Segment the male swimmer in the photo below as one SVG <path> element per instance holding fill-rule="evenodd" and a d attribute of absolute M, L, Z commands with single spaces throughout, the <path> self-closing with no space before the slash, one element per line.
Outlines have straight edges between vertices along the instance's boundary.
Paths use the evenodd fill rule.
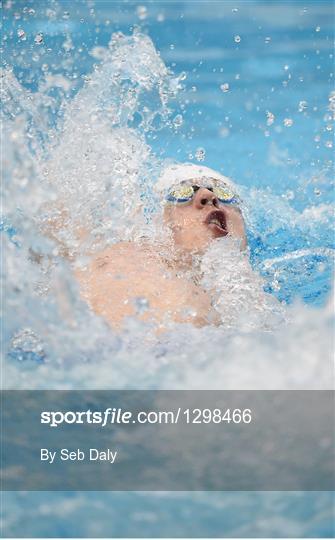
<path fill-rule="evenodd" d="M 208 246 L 217 238 L 229 236 L 239 242 L 241 251 L 246 249 L 245 229 L 238 195 L 234 184 L 226 177 L 207 167 L 190 164 L 168 166 L 162 173 L 156 185 L 156 190 L 163 204 L 163 223 L 168 233 L 166 242 L 151 241 L 147 238 L 139 242 L 121 242 L 114 244 L 98 254 L 94 254 L 90 262 L 86 267 L 74 270 L 79 282 L 82 294 L 95 313 L 103 317 L 115 328 L 121 329 L 127 317 L 136 315 L 136 299 L 142 299 L 147 308 L 137 316 L 143 320 L 151 320 L 161 329 L 171 322 L 190 322 L 197 326 L 203 326 L 207 324 L 220 324 L 221 318 L 214 308 L 212 294 L 201 287 L 201 267 L 199 263 Z"/>

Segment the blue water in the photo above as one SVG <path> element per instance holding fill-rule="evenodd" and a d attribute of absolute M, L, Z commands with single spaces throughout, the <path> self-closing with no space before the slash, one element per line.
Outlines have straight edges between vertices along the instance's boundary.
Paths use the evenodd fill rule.
<path fill-rule="evenodd" d="M 333 64 L 333 2 L 222 2 L 170 2 L 50 1 L 15 1 L 3 3 L 3 65 L 12 67 L 16 78 L 24 88 L 37 92 L 46 73 L 64 76 L 69 85 L 51 85 L 46 94 L 53 98 L 48 126 L 38 125 L 41 140 L 47 139 L 47 130 L 54 128 L 63 114 L 61 103 L 70 101 L 83 86 L 98 59 L 92 53 L 93 47 L 107 47 L 113 32 L 132 33 L 136 27 L 150 36 L 166 65 L 177 75 L 184 71 L 183 87 L 170 105 L 172 119 L 181 113 L 183 124 L 175 128 L 167 127 L 147 133 L 148 142 L 159 157 L 195 162 L 198 148 L 205 150 L 204 164 L 220 170 L 243 186 L 241 195 L 249 207 L 248 232 L 252 263 L 264 276 L 267 290 L 287 304 L 301 302 L 319 310 L 316 316 L 323 322 L 323 310 L 330 298 L 334 244 L 332 204 L 334 200 L 333 175 Z M 34 494 L 6 494 L 4 508 L 4 533 L 9 536 L 133 536 L 165 536 L 334 537 L 334 496 L 330 493 L 204 493 L 186 494 L 86 493 Z M 58 379 L 54 371 L 36 371 L 34 359 L 43 363 L 47 355 L 18 348 L 10 353 L 8 373 L 12 377 L 24 373 L 18 384 L 24 386 L 27 377 L 35 378 L 40 386 L 43 376 Z M 15 225 L 8 217 L 4 227 L 19 254 Z M 115 370 L 118 385 L 126 384 L 128 373 L 118 366 Z M 325 322 L 319 330 L 320 342 L 329 340 Z M 301 343 L 297 348 L 286 346 L 293 362 L 301 349 Z M 68 379 L 73 385 L 85 383 L 74 375 L 74 369 Z M 9 334 L 16 331 L 16 320 L 12 317 Z M 40 31 L 43 35 L 41 44 L 35 42 Z M 301 327 L 308 329 L 313 315 Z"/>

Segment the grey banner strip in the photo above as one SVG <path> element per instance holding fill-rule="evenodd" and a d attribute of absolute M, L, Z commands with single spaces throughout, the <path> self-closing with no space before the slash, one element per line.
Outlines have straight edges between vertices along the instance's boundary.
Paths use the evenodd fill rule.
<path fill-rule="evenodd" d="M 334 437 L 334 393 L 330 391 L 3 391 L 1 417 L 3 432 L 1 463 L 2 490 L 47 491 L 83 490 L 154 491 L 229 491 L 233 490 L 254 491 L 327 491 L 335 488 Z"/>

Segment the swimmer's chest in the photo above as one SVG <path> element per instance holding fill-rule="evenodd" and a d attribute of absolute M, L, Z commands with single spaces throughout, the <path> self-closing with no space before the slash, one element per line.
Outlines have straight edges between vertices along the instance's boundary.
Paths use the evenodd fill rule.
<path fill-rule="evenodd" d="M 118 304 L 123 305 L 133 298 L 145 297 L 153 307 L 178 309 L 187 306 L 204 309 L 208 309 L 210 305 L 210 300 L 207 294 L 198 286 L 190 280 L 176 274 L 163 264 L 155 254 L 135 250 L 130 253 L 108 253 L 96 259 L 88 270 L 79 276 L 79 280 L 84 287 L 87 299 L 106 303 L 112 302 L 115 310 Z"/>

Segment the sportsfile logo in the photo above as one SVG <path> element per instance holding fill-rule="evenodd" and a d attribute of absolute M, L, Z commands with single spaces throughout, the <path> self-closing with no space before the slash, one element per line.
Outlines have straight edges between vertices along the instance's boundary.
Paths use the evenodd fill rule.
<path fill-rule="evenodd" d="M 51 427 L 57 427 L 62 424 L 97 424 L 104 428 L 108 424 L 130 424 L 132 416 L 132 411 L 124 411 L 120 408 L 108 408 L 103 411 L 92 411 L 89 409 L 85 411 L 68 411 L 64 412 L 58 411 L 43 411 L 41 414 L 41 424 L 47 424 Z"/>
<path fill-rule="evenodd" d="M 177 424 L 179 421 L 188 424 L 215 424 L 226 423 L 241 424 L 239 423 L 250 424 L 252 421 L 252 411 L 248 408 L 244 409 L 236 408 L 232 409 L 208 408 L 184 408 L 179 407 L 174 410 L 164 411 L 142 411 L 134 413 L 132 411 L 115 408 L 107 408 L 103 411 L 93 411 L 89 409 L 85 411 L 45 411 L 41 413 L 41 424 L 47 424 L 51 427 L 57 427 L 62 424 L 95 424 L 104 427 L 111 424 Z"/>

